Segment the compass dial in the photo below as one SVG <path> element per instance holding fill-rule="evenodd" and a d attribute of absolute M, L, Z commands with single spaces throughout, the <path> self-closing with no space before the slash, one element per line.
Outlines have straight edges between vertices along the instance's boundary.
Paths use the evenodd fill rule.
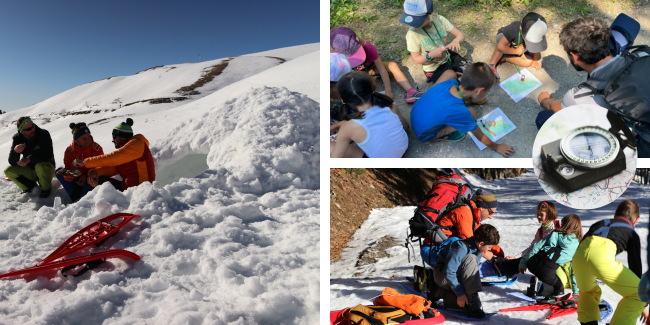
<path fill-rule="evenodd" d="M 615 136 L 608 131 L 599 127 L 581 127 L 573 130 L 564 136 L 560 144 L 560 148 L 563 156 L 573 164 L 588 168 L 595 168 L 605 166 L 615 159 L 619 149 L 619 143 Z"/>

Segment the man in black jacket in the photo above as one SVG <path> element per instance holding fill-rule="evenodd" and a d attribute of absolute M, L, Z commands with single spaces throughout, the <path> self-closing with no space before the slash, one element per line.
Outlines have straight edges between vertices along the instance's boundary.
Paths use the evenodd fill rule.
<path fill-rule="evenodd" d="M 29 117 L 21 117 L 17 122 L 18 133 L 14 135 L 8 159 L 10 165 L 5 170 L 6 177 L 13 181 L 24 193 L 30 192 L 36 185 L 36 180 L 40 185 L 40 197 L 43 198 L 49 197 L 52 185 L 51 183 L 55 170 L 55 164 L 52 140 L 48 131 L 40 128 L 34 124 Z"/>

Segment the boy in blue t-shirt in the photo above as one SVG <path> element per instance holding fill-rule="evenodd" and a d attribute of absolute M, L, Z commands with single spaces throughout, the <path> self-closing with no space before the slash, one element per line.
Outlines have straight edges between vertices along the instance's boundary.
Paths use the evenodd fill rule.
<path fill-rule="evenodd" d="M 439 140 L 458 141 L 463 139 L 467 132 L 472 132 L 479 141 L 505 157 L 515 153 L 514 147 L 503 144 L 496 144 L 485 135 L 478 126 L 475 120 L 475 112 L 473 108 L 465 105 L 465 100 L 479 105 L 487 102 L 486 95 L 494 84 L 495 80 L 494 74 L 487 64 L 479 62 L 471 65 L 466 69 L 459 83 L 456 79 L 456 73 L 450 70 L 446 71 L 436 82 L 414 105 L 411 111 L 411 123 L 416 136 L 422 141 Z"/>

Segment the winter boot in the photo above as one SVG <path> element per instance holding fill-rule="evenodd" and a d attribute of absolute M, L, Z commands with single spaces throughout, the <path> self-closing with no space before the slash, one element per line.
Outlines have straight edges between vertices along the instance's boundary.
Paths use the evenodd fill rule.
<path fill-rule="evenodd" d="M 29 179 L 24 176 L 21 176 L 17 177 L 16 181 L 26 186 L 28 188 L 25 190 L 23 190 L 23 193 L 31 193 L 32 189 L 38 184 L 34 181 Z"/>
<path fill-rule="evenodd" d="M 564 288 L 562 287 L 555 288 L 555 287 L 547 283 L 540 282 L 540 285 L 538 286 L 537 295 L 540 296 L 548 297 L 553 298 L 558 298 L 562 296 L 564 296 L 565 292 L 564 293 Z"/>
<path fill-rule="evenodd" d="M 530 280 L 530 285 L 527 289 L 526 294 L 526 296 L 533 298 L 533 299 L 536 298 L 538 292 L 541 285 L 541 283 L 538 279 L 537 277 L 533 276 Z"/>
<path fill-rule="evenodd" d="M 49 190 L 41 190 L 39 197 L 42 198 L 46 198 L 50 196 L 51 189 L 47 189 Z"/>
<path fill-rule="evenodd" d="M 468 295 L 468 302 L 463 308 L 463 309 L 468 316 L 475 318 L 484 318 L 485 314 L 483 310 L 482 311 L 482 306 L 478 293 L 475 293 L 471 295 Z"/>
<path fill-rule="evenodd" d="M 504 276 L 508 277 L 504 269 L 503 271 L 501 263 L 499 263 L 495 261 L 495 262 L 492 263 L 495 270 L 495 271 L 499 277 L 503 277 Z"/>

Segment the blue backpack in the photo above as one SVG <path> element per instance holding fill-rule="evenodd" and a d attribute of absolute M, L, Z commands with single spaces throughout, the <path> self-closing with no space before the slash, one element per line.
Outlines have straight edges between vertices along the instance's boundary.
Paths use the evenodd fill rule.
<path fill-rule="evenodd" d="M 434 246 L 422 245 L 420 250 L 421 254 L 422 260 L 432 267 L 436 264 L 436 260 L 440 252 L 447 246 L 452 243 L 461 239 L 457 237 L 450 237 L 439 244 Z"/>

